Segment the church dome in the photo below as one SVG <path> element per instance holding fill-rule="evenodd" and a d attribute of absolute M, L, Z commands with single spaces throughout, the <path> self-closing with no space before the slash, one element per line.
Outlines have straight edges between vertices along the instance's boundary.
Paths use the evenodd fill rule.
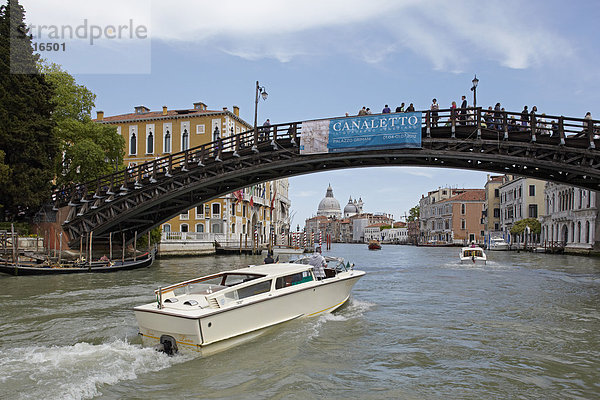
<path fill-rule="evenodd" d="M 358 207 L 353 202 L 351 196 L 348 203 L 345 207 L 344 210 L 344 216 L 349 216 L 353 215 L 358 214 Z"/>
<path fill-rule="evenodd" d="M 322 199 L 318 207 L 317 216 L 324 216 L 330 218 L 341 218 L 341 208 L 339 203 L 333 196 L 333 191 L 330 185 L 329 186 L 326 193 L 326 197 Z"/>

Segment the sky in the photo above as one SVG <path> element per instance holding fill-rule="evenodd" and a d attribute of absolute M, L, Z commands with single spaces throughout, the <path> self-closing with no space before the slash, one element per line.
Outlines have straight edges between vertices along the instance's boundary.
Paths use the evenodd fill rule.
<path fill-rule="evenodd" d="M 212 110 L 239 105 L 241 118 L 253 123 L 256 80 L 268 91 L 268 99 L 258 105 L 258 122 L 280 123 L 354 114 L 364 105 L 379 113 L 385 104 L 414 103 L 417 110 L 428 109 L 434 96 L 443 109 L 464 95 L 472 105 L 471 79 L 478 75 L 477 106 L 489 106 L 499 102 L 509 111 L 521 111 L 524 105 L 536 105 L 540 113 L 582 117 L 589 111 L 599 119 L 600 85 L 600 0 L 555 1 L 471 0 L 462 1 L 414 0 L 309 0 L 197 1 L 105 0 L 101 2 L 76 1 L 20 0 L 26 11 L 26 21 L 32 28 L 38 42 L 65 43 L 64 51 L 41 51 L 42 57 L 60 64 L 97 95 L 95 108 L 111 115 L 131 112 L 134 106 L 144 105 L 155 111 L 165 105 L 171 108 L 192 108 L 193 102 L 202 101 Z M 483 188 L 488 173 L 482 171 L 405 167 L 381 167 L 324 172 L 289 178 L 294 226 L 314 215 L 330 183 L 342 209 L 350 198 L 362 198 L 365 212 L 386 212 L 399 219 L 429 191 L 442 187 Z"/>

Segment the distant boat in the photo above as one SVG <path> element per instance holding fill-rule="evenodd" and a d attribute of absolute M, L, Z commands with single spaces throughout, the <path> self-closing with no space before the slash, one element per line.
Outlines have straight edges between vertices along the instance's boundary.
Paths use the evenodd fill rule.
<path fill-rule="evenodd" d="M 499 238 L 491 238 L 488 245 L 488 250 L 501 251 L 510 249 L 508 243 L 504 241 L 504 239 L 497 237 Z"/>
<path fill-rule="evenodd" d="M 481 247 L 475 246 L 465 247 L 461 248 L 460 255 L 460 259 L 461 263 L 466 264 L 486 264 L 487 257 L 484 251 Z"/>
<path fill-rule="evenodd" d="M 154 251 L 147 252 L 133 259 L 106 261 L 94 261 L 90 263 L 82 262 L 63 263 L 55 265 L 46 263 L 19 263 L 17 264 L 5 262 L 0 262 L 0 272 L 16 276 L 21 275 L 48 275 L 61 274 L 107 272 L 114 272 L 124 270 L 131 270 L 151 266 L 154 260 Z"/>
<path fill-rule="evenodd" d="M 381 245 L 379 241 L 374 239 L 371 239 L 368 244 L 368 248 L 371 250 L 379 250 L 381 249 Z"/>

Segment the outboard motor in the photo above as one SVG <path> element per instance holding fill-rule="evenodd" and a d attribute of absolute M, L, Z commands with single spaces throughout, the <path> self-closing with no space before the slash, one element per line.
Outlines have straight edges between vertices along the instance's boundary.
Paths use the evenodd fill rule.
<path fill-rule="evenodd" d="M 166 335 L 162 335 L 160 339 L 160 344 L 154 348 L 158 351 L 163 352 L 170 356 L 175 354 L 178 352 L 178 348 L 176 342 L 176 341 L 172 336 Z"/>

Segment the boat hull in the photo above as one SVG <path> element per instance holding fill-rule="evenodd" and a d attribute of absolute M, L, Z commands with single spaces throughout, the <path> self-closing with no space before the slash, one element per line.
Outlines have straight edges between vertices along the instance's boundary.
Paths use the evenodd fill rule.
<path fill-rule="evenodd" d="M 225 348 L 246 337 L 252 337 L 266 329 L 294 319 L 313 316 L 333 311 L 341 306 L 348 300 L 352 287 L 365 273 L 361 271 L 355 271 L 343 278 L 337 277 L 323 280 L 297 290 L 293 288 L 280 289 L 281 294 L 274 295 L 255 301 L 222 309 L 216 309 L 209 313 L 198 317 L 187 317 L 172 314 L 156 308 L 150 309 L 146 306 L 134 308 L 144 346 L 157 346 L 164 335 L 174 338 L 179 352 L 191 352 L 205 354 L 219 348 Z"/>
<path fill-rule="evenodd" d="M 16 276 L 31 275 L 50 275 L 63 274 L 86 273 L 100 273 L 121 271 L 149 267 L 154 262 L 154 254 L 148 253 L 135 260 L 117 261 L 110 265 L 106 262 L 93 262 L 91 266 L 81 265 L 83 266 L 61 267 L 48 267 L 23 264 L 18 265 L 10 264 L 0 264 L 0 272 Z"/>

